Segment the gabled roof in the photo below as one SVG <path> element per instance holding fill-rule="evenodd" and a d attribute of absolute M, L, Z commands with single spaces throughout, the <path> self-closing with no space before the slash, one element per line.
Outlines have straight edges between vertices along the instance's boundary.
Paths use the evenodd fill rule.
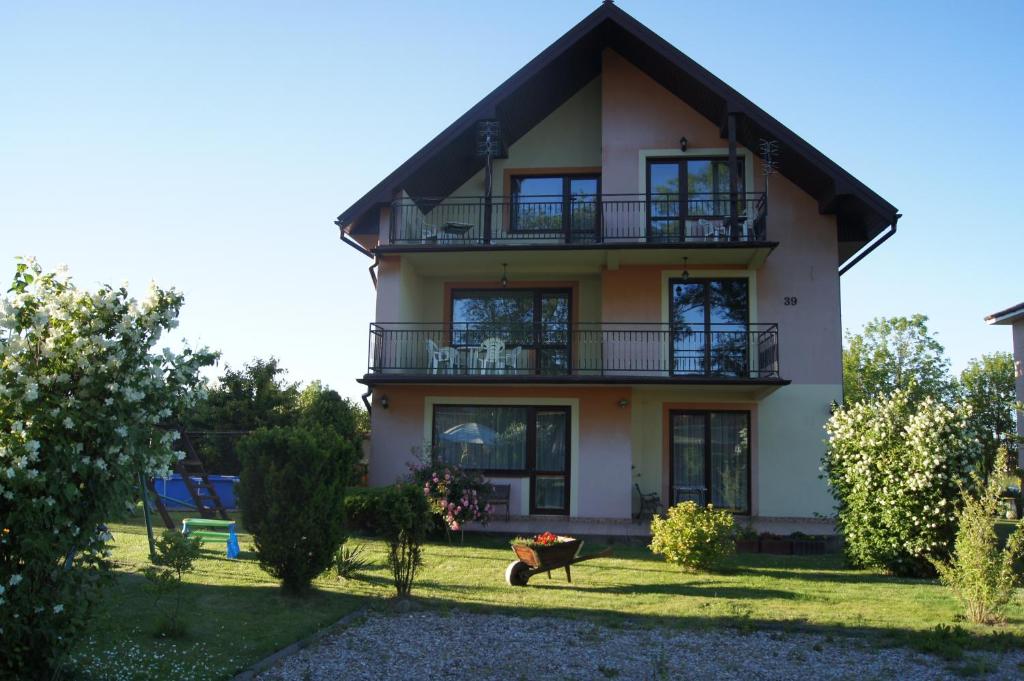
<path fill-rule="evenodd" d="M 1020 320 L 1024 319 L 1024 302 L 994 313 L 985 317 L 986 323 L 995 325 L 1004 324 L 1012 324 Z"/>
<path fill-rule="evenodd" d="M 781 146 L 779 172 L 817 200 L 822 213 L 837 215 L 841 262 L 850 259 L 859 249 L 886 232 L 885 238 L 895 231 L 897 209 L 792 131 L 608 0 L 449 126 L 339 216 L 335 223 L 349 234 L 375 234 L 380 207 L 387 205 L 400 188 L 415 196 L 447 196 L 483 166 L 483 160 L 475 154 L 475 126 L 479 120 L 498 119 L 505 145 L 511 145 L 581 88 L 601 73 L 602 51 L 610 47 L 723 130 L 728 114 L 737 115 L 737 142 L 755 151 L 762 139 L 775 139 Z M 867 252 L 840 268 L 846 270 Z"/>

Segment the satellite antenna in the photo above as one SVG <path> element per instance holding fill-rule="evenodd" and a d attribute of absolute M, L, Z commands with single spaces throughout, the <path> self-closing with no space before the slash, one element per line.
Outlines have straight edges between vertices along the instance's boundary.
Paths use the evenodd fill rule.
<path fill-rule="evenodd" d="M 502 145 L 500 123 L 496 120 L 480 120 L 477 125 L 476 150 L 477 155 L 485 158 L 485 176 L 484 180 L 485 188 L 484 215 L 484 239 L 489 242 L 491 235 L 492 177 L 492 162 L 494 158 L 502 155 Z"/>
<path fill-rule="evenodd" d="M 762 170 L 765 180 L 765 193 L 767 196 L 768 190 L 768 183 L 770 176 L 776 173 L 778 165 L 781 148 L 780 144 L 775 140 L 769 140 L 761 139 L 759 145 Z"/>

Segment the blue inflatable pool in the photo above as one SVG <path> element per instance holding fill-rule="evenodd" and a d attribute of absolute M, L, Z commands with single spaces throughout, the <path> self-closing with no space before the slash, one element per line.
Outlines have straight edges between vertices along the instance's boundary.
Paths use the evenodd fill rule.
<path fill-rule="evenodd" d="M 167 479 L 156 478 L 155 483 L 156 492 L 161 496 L 166 507 L 170 510 L 189 510 L 194 508 L 194 503 L 180 475 L 175 474 Z M 209 475 L 208 476 L 225 508 L 230 510 L 236 508 L 234 486 L 240 479 L 236 476 Z M 193 481 L 197 483 L 201 480 L 194 476 Z"/>

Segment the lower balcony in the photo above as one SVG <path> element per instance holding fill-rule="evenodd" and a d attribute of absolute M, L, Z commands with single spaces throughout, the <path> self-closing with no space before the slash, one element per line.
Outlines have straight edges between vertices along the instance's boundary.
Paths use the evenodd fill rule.
<path fill-rule="evenodd" d="M 368 372 L 361 382 L 366 384 L 395 383 L 651 383 L 714 385 L 784 385 L 779 366 L 778 326 L 773 323 L 744 324 L 732 323 L 699 325 L 693 324 L 619 323 L 472 324 L 434 323 L 375 323 L 370 326 Z"/>

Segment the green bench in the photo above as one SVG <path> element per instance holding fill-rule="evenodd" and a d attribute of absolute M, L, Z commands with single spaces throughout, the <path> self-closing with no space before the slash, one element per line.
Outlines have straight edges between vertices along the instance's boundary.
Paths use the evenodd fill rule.
<path fill-rule="evenodd" d="M 226 557 L 234 559 L 239 555 L 239 546 L 234 521 L 198 518 L 185 518 L 182 522 L 182 534 L 186 536 L 193 536 L 199 538 L 201 542 L 226 543 Z"/>

